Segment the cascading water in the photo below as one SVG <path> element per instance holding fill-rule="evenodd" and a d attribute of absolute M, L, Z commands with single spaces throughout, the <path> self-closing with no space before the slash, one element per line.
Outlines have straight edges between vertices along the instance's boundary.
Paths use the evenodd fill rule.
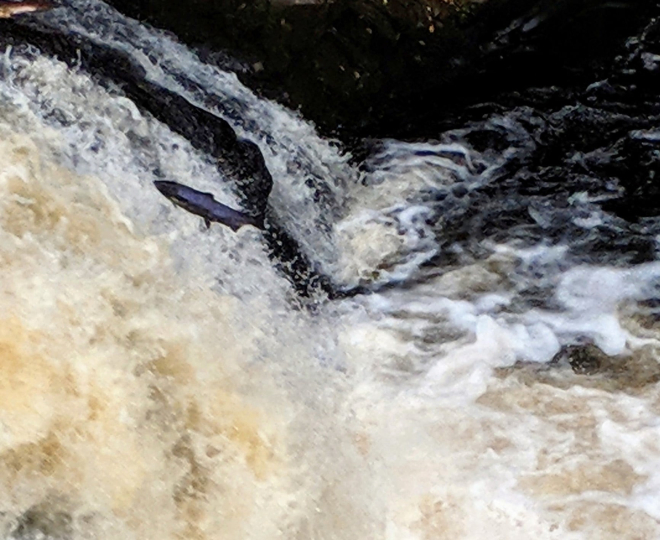
<path fill-rule="evenodd" d="M 553 113 L 522 106 L 487 114 L 428 142 L 381 141 L 359 171 L 333 143 L 316 136 L 313 127 L 283 107 L 256 97 L 232 75 L 202 61 L 175 40 L 116 13 L 100 1 L 86 0 L 13 24 L 82 36 L 97 46 L 121 51 L 144 69 L 146 79 L 229 121 L 238 134 L 258 144 L 274 180 L 270 209 L 308 258 L 338 286 L 366 293 L 305 309 L 267 251 L 261 232 L 247 227 L 235 234 L 220 226 L 201 228 L 199 219 L 170 205 L 151 185 L 164 177 L 213 193 L 219 201 L 238 207 L 237 189 L 216 161 L 135 104 L 121 89 L 26 43 L 7 47 L 0 59 L 0 307 L 0 529 L 4 538 L 405 539 L 652 538 L 660 536 L 658 390 L 659 221 L 651 215 L 633 222 L 606 206 L 621 196 L 622 185 L 595 175 L 626 137 L 654 145 L 653 130 L 629 114 L 618 139 L 558 153 L 558 125 L 567 125 L 577 105 L 566 103 Z M 607 356 L 596 375 L 577 375 L 556 355 L 563 346 L 594 342 Z"/>

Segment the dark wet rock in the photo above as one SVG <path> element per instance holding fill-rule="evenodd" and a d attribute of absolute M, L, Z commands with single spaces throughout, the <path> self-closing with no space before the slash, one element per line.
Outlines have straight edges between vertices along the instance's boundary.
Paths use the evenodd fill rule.
<path fill-rule="evenodd" d="M 222 48 L 242 57 L 253 67 L 238 74 L 250 84 L 296 108 L 326 130 L 374 135 L 422 135 L 434 132 L 437 117 L 467 103 L 477 103 L 501 91 L 582 78 L 593 71 L 594 63 L 608 57 L 647 15 L 650 3 L 643 0 L 608 2 L 596 0 L 493 0 L 482 1 L 400 0 L 334 0 L 301 5 L 263 0 L 110 0 L 120 10 L 175 32 L 188 43 L 214 49 Z"/>
<path fill-rule="evenodd" d="M 460 184 L 453 186 L 451 191 L 452 191 L 453 196 L 460 199 L 464 197 L 468 194 L 468 189 L 463 185 Z"/>
<path fill-rule="evenodd" d="M 628 220 L 636 220 L 641 217 L 660 215 L 660 131 L 639 130 L 632 131 L 612 146 L 595 166 L 609 176 L 619 178 L 626 189 L 623 196 L 604 205 L 608 209 Z"/>
<path fill-rule="evenodd" d="M 420 0 L 341 0 L 304 5 L 256 0 L 245 2 L 222 0 L 179 2 L 164 0 L 113 0 L 112 4 L 131 15 L 142 17 L 159 26 L 171 29 L 189 43 L 216 48 L 225 48 L 247 60 L 252 69 L 239 75 L 252 86 L 257 85 L 268 94 L 284 99 L 292 107 L 302 106 L 303 114 L 331 130 L 341 126 L 369 123 L 397 94 L 408 93 L 419 81 L 423 59 L 433 47 L 436 24 L 458 25 L 459 11 L 449 3 Z M 449 12 L 457 12 L 456 22 L 445 21 Z M 456 42 L 451 48 L 459 49 Z"/>
<path fill-rule="evenodd" d="M 73 527 L 73 519 L 70 513 L 64 509 L 68 506 L 60 498 L 50 497 L 29 509 L 22 515 L 18 519 L 14 528 L 9 535 L 9 537 L 23 540 L 40 540 L 44 539 L 57 540 L 64 540 L 73 537 L 74 532 Z"/>
<path fill-rule="evenodd" d="M 551 363 L 557 364 L 564 363 L 568 363 L 571 367 L 574 373 L 587 375 L 596 373 L 600 371 L 602 367 L 606 365 L 609 357 L 593 344 L 586 344 L 584 345 L 575 345 L 563 347 L 561 351 L 552 359 Z"/>
<path fill-rule="evenodd" d="M 647 59 L 660 50 L 660 12 L 659 8 L 639 35 L 630 39 L 625 52 L 605 69 L 591 74 L 593 79 L 576 86 L 565 87 L 557 86 L 502 94 L 498 104 L 490 102 L 466 109 L 455 117 L 459 129 L 444 135 L 444 142 L 457 142 L 471 148 L 487 162 L 499 164 L 485 180 L 477 179 L 464 198 L 430 199 L 438 219 L 435 231 L 441 246 L 440 254 L 429 264 L 453 264 L 452 252 L 461 253 L 465 264 L 467 253 L 474 258 L 489 256 L 484 241 L 505 242 L 523 248 L 542 244 L 568 247 L 567 262 L 622 266 L 657 260 L 660 225 L 660 75 Z"/>
<path fill-rule="evenodd" d="M 518 363 L 513 366 L 496 370 L 498 377 L 517 377 L 522 383 L 530 385 L 541 383 L 568 390 L 575 385 L 612 392 L 625 392 L 634 395 L 660 382 L 660 366 L 657 355 L 657 349 L 651 347 L 633 351 L 622 355 L 608 356 L 592 343 L 566 346 L 547 364 L 531 363 Z"/>

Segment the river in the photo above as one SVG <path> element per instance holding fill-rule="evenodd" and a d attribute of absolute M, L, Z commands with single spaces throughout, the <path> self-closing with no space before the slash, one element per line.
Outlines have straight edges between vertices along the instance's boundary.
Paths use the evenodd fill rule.
<path fill-rule="evenodd" d="M 151 182 L 168 178 L 214 194 L 223 203 L 240 207 L 236 186 L 213 158 L 139 107 L 115 85 L 28 45 L 7 46 L 0 58 L 0 424 L 0 532 L 7 539 L 376 539 L 399 540 L 480 539 L 633 539 L 660 538 L 659 260 L 660 221 L 652 215 L 632 221 L 602 206 L 621 191 L 613 182 L 568 182 L 557 189 L 529 188 L 530 162 L 551 123 L 527 105 L 496 110 L 427 142 L 372 141 L 373 153 L 358 167 L 338 142 L 321 138 L 299 114 L 252 94 L 231 72 L 207 63 L 171 36 L 124 17 L 98 0 L 66 0 L 56 10 L 14 23 L 82 36 L 91 43 L 123 52 L 144 69 L 146 79 L 227 120 L 239 136 L 258 144 L 274 182 L 269 208 L 300 250 L 339 289 L 365 291 L 331 301 L 318 291 L 312 305 L 295 293 L 285 272 L 278 270 L 259 230 L 246 226 L 236 234 L 217 224 L 206 230 L 197 218 L 169 204 Z M 608 356 L 594 373 L 577 373 L 555 355 L 565 346 L 593 343 Z M 632 140 L 657 145 L 657 132 L 644 125 L 628 129 Z M 583 150 L 580 165 L 601 158 Z"/>

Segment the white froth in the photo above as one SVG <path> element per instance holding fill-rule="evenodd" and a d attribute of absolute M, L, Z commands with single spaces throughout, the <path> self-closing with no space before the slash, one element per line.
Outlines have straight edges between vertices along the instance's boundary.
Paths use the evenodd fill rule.
<path fill-rule="evenodd" d="M 291 292 L 266 255 L 259 232 L 231 233 L 220 227 L 200 232 L 198 219 L 170 206 L 151 185 L 157 170 L 232 203 L 235 197 L 212 161 L 122 97 L 98 87 L 88 76 L 51 59 L 7 51 L 0 61 L 0 104 L 2 221 L 0 359 L 8 384 L 0 387 L 0 470 L 2 523 L 9 531 L 42 515 L 69 516 L 59 537 L 84 538 L 326 539 L 385 538 L 389 540 L 650 538 L 659 537 L 660 435 L 658 383 L 619 391 L 584 387 L 568 377 L 550 381 L 500 372 L 519 361 L 545 363 L 565 344 L 588 337 L 606 352 L 658 356 L 654 331 L 636 336 L 620 306 L 656 298 L 660 267 L 655 263 L 628 268 L 569 267 L 565 245 L 522 250 L 508 245 L 490 246 L 493 256 L 468 266 L 420 271 L 418 267 L 437 253 L 437 242 L 426 222 L 431 210 L 416 197 L 424 188 L 444 189 L 460 181 L 470 187 L 484 185 L 496 165 L 457 143 L 388 143 L 362 186 L 350 185 L 355 175 L 342 156 L 297 116 L 248 92 L 232 75 L 206 65 L 172 39 L 119 16 L 100 2 L 89 0 L 42 16 L 49 21 L 124 50 L 148 68 L 150 78 L 183 93 L 175 77 L 186 72 L 200 89 L 184 95 L 212 109 L 213 96 L 224 96 L 219 112 L 247 136 L 259 142 L 276 180 L 274 204 L 308 251 L 345 283 L 385 283 L 417 276 L 420 282 L 304 312 L 290 303 Z M 531 281 L 555 291 L 554 306 L 517 308 L 518 293 Z M 335 209 L 314 203 L 303 183 L 310 174 L 327 182 L 338 201 Z M 333 233 L 315 235 L 315 220 L 327 217 Z"/>
<path fill-rule="evenodd" d="M 150 29 L 134 20 L 125 17 L 99 0 L 65 2 L 65 8 L 46 13 L 42 17 L 43 21 L 64 32 L 75 31 L 97 43 L 123 51 L 144 68 L 149 79 L 164 87 L 186 97 L 188 101 L 227 120 L 239 135 L 258 144 L 275 182 L 269 202 L 284 223 L 296 222 L 297 226 L 289 229 L 289 233 L 297 240 L 308 255 L 313 255 L 320 267 L 329 272 L 334 269 L 337 256 L 327 232 L 342 207 L 346 187 L 355 181 L 356 175 L 347 162 L 349 157 L 342 154 L 333 143 L 318 137 L 313 126 L 276 103 L 261 99 L 239 82 L 235 74 L 199 61 L 196 54 L 173 39 L 170 35 Z M 308 182 L 319 186 L 336 208 L 322 210 L 314 201 L 315 190 L 307 186 Z M 306 139 L 307 144 L 302 146 L 298 143 Z"/>

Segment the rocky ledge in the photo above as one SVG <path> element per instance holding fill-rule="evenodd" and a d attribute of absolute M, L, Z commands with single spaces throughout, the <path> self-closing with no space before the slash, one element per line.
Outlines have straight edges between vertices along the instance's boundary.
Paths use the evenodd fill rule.
<path fill-rule="evenodd" d="M 111 4 L 126 13 L 176 33 L 183 41 L 209 51 L 225 50 L 244 62 L 238 76 L 250 86 L 301 111 L 325 132 L 378 136 L 423 136 L 437 130 L 437 118 L 465 104 L 491 99 L 498 91 L 578 79 L 587 72 L 593 77 L 594 62 L 610 57 L 613 49 L 641 23 L 652 3 L 641 0 L 604 1 L 600 0 L 177 0 L 110 0 Z"/>

